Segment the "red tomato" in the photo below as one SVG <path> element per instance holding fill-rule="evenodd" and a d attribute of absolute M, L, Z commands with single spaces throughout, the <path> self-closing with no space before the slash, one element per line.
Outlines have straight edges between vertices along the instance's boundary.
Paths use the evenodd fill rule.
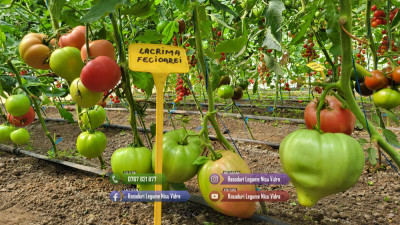
<path fill-rule="evenodd" d="M 116 60 L 116 53 L 112 43 L 106 40 L 96 40 L 90 43 L 89 44 L 89 51 L 90 57 L 94 58 L 98 56 L 107 56 L 113 59 L 114 60 Z M 87 60 L 87 53 L 86 44 L 84 44 L 81 49 L 81 57 L 83 61 Z"/>
<path fill-rule="evenodd" d="M 35 112 L 32 106 L 31 106 L 28 112 L 22 116 L 13 116 L 9 113 L 7 114 L 7 118 L 9 122 L 13 125 L 17 127 L 22 127 L 26 126 L 30 124 L 34 121 L 35 116 Z"/>
<path fill-rule="evenodd" d="M 104 92 L 109 90 L 115 87 L 121 78 L 121 71 L 119 66 L 114 60 L 109 57 L 105 56 L 99 56 L 94 59 L 88 62 L 82 70 L 80 77 L 83 84 L 86 88 L 94 92 Z"/>
<path fill-rule="evenodd" d="M 327 96 L 325 99 L 326 103 L 326 107 L 321 110 L 320 115 L 320 127 L 323 132 L 336 133 L 344 133 L 350 135 L 354 129 L 356 118 L 350 110 L 342 108 L 342 104 L 336 97 L 332 96 Z M 317 122 L 317 108 L 318 104 L 316 98 L 307 105 L 305 109 L 304 116 L 305 122 L 308 129 L 312 129 L 316 126 Z"/>
<path fill-rule="evenodd" d="M 388 79 L 381 71 L 377 70 L 374 70 L 370 72 L 372 76 L 366 76 L 364 82 L 368 89 L 373 90 L 378 90 L 384 88 L 387 84 L 388 86 Z"/>
<path fill-rule="evenodd" d="M 398 67 L 394 69 L 392 73 L 392 77 L 395 82 L 400 83 L 400 67 Z"/>
<path fill-rule="evenodd" d="M 74 47 L 79 49 L 80 50 L 85 43 L 85 38 L 86 28 L 83 26 L 76 26 L 71 32 L 60 37 L 59 41 L 58 43 L 61 48 L 68 46 Z"/>

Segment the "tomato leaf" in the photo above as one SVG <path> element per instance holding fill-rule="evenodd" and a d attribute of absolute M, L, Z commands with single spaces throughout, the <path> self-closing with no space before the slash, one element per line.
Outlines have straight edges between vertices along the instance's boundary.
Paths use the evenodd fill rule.
<path fill-rule="evenodd" d="M 392 21 L 391 26 L 391 30 L 393 30 L 400 26 L 400 14 L 397 12 L 395 16 Z"/>
<path fill-rule="evenodd" d="M 175 5 L 179 10 L 184 11 L 188 10 L 187 8 L 189 7 L 190 1 L 191 0 L 176 0 L 174 1 Z"/>
<path fill-rule="evenodd" d="M 219 43 L 215 49 L 216 52 L 224 53 L 228 53 L 237 52 L 241 50 L 247 44 L 248 40 L 249 39 L 245 36 L 241 36 L 243 37 L 232 39 L 226 40 Z"/>
<path fill-rule="evenodd" d="M 370 143 L 365 139 L 361 138 L 357 140 L 359 141 L 357 142 L 359 142 L 361 146 L 363 146 L 368 143 Z"/>
<path fill-rule="evenodd" d="M 152 122 L 150 126 L 150 131 L 151 135 L 150 139 L 153 139 L 151 138 L 155 137 L 156 133 L 156 124 L 155 124 Z"/>
<path fill-rule="evenodd" d="M 306 32 L 311 25 L 311 23 L 313 20 L 315 14 L 318 7 L 314 7 L 314 8 L 310 10 L 308 14 L 303 17 L 303 19 L 306 21 L 299 27 L 300 31 L 298 31 L 295 35 L 295 36 L 289 44 L 289 45 L 293 45 L 300 41 L 304 36 Z"/>
<path fill-rule="evenodd" d="M 49 1 L 48 2 L 49 6 L 49 10 L 51 11 L 53 18 L 57 22 L 61 14 L 63 8 L 66 1 L 67 0 L 51 0 Z"/>
<path fill-rule="evenodd" d="M 368 157 L 369 162 L 373 165 L 376 165 L 377 161 L 376 158 L 377 160 L 377 151 L 372 147 L 371 147 L 367 149 Z"/>
<path fill-rule="evenodd" d="M 179 23 L 176 21 L 172 21 L 167 24 L 167 25 L 164 29 L 162 33 L 164 36 L 163 40 L 162 38 L 162 43 L 164 44 L 168 43 L 171 39 L 173 37 L 174 33 L 178 33 L 179 31 Z"/>
<path fill-rule="evenodd" d="M 184 183 L 169 183 L 173 190 L 180 190 L 184 191 L 187 190 L 187 189 Z"/>
<path fill-rule="evenodd" d="M 396 146 L 400 146 L 400 143 L 398 139 L 396 133 L 395 135 L 392 131 L 385 129 L 381 129 L 383 130 L 383 134 L 389 143 Z"/>
<path fill-rule="evenodd" d="M 212 80 L 211 87 L 213 92 L 218 86 L 220 82 L 221 76 L 225 75 L 224 74 L 223 70 L 222 72 L 222 67 L 219 65 L 211 64 L 210 68 L 210 72 L 212 75 Z"/>
<path fill-rule="evenodd" d="M 236 17 L 239 15 L 227 6 L 223 4 L 216 0 L 211 0 L 209 1 L 211 5 L 213 5 L 216 10 L 219 11 L 221 10 L 226 12 Z"/>
<path fill-rule="evenodd" d="M 220 19 L 221 15 L 214 13 L 212 14 L 210 14 L 210 16 L 212 19 L 213 20 L 217 22 L 225 27 L 229 29 L 234 30 L 234 28 L 233 28 L 224 22 L 222 18 L 221 17 Z"/>
<path fill-rule="evenodd" d="M 61 107 L 61 103 L 56 103 L 55 105 L 57 108 L 61 117 L 71 123 L 75 123 L 74 118 L 73 120 L 73 115 L 68 111 L 65 109 Z"/>
<path fill-rule="evenodd" d="M 253 95 L 257 93 L 258 89 L 258 78 L 256 78 L 254 82 L 253 89 Z"/>
<path fill-rule="evenodd" d="M 399 125 L 399 119 L 397 118 L 398 116 L 390 110 L 382 108 L 384 109 L 382 110 L 386 113 L 390 120 L 396 123 L 396 125 Z"/>
<path fill-rule="evenodd" d="M 144 89 L 148 98 L 152 93 L 152 92 L 154 85 L 154 81 L 152 76 L 150 73 L 142 72 L 133 72 L 130 74 L 133 74 L 133 84 L 139 89 Z"/>
<path fill-rule="evenodd" d="M 10 95 L 11 95 L 12 92 L 14 87 L 15 87 L 17 82 L 16 79 L 10 76 L 6 76 L 2 75 L 1 77 L 0 75 L 0 82 L 4 91 Z"/>
<path fill-rule="evenodd" d="M 129 0 L 116 0 L 112 1 L 106 0 L 99 0 L 96 5 L 92 6 L 88 12 L 80 19 L 81 22 L 86 23 L 90 23 L 98 20 L 104 16 L 115 12 L 116 8 L 119 8 L 120 5 L 127 4 Z"/>
<path fill-rule="evenodd" d="M 206 163 L 206 162 L 210 160 L 208 157 L 203 156 L 199 156 L 193 163 L 193 165 L 202 165 Z"/>
<path fill-rule="evenodd" d="M 158 31 L 152 30 L 146 30 L 143 35 L 136 37 L 135 40 L 144 43 L 158 42 L 164 37 L 157 32 Z"/>
<path fill-rule="evenodd" d="M 270 34 L 272 34 L 277 41 L 280 42 L 281 40 L 281 33 L 279 29 L 281 28 L 281 24 L 283 19 L 282 17 L 282 13 L 285 9 L 285 7 L 284 3 L 280 0 L 270 0 L 265 14 L 266 20 L 269 26 Z"/>
<path fill-rule="evenodd" d="M 198 19 L 199 23 L 198 25 L 200 29 L 200 33 L 202 38 L 208 39 L 211 35 L 211 26 L 212 24 L 210 20 L 209 20 L 205 10 L 205 6 L 199 6 L 197 11 L 196 11 L 198 14 Z"/>
<path fill-rule="evenodd" d="M 268 55 L 264 54 L 264 62 L 266 63 L 267 67 L 273 70 L 274 70 L 274 72 L 278 75 L 283 75 L 283 72 L 279 64 L 275 61 L 277 60 L 272 57 Z"/>
<path fill-rule="evenodd" d="M 266 31 L 264 40 L 262 44 L 262 47 L 267 46 L 268 49 L 274 49 L 278 51 L 281 51 L 281 47 L 280 43 L 271 32 L 271 29 L 268 27 Z"/>

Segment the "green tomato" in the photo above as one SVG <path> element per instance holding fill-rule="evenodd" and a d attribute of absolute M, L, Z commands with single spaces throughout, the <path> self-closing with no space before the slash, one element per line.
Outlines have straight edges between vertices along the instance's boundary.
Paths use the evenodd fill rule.
<path fill-rule="evenodd" d="M 6 144 L 10 142 L 11 142 L 10 134 L 14 131 L 15 131 L 15 127 L 6 125 L 2 124 L 4 125 L 0 125 L 0 142 Z"/>
<path fill-rule="evenodd" d="M 87 127 L 91 129 L 95 129 L 102 125 L 105 121 L 106 117 L 106 113 L 105 109 L 101 106 L 97 105 L 95 105 L 94 109 L 89 110 L 85 109 L 82 112 L 82 114 L 81 119 L 83 124 Z"/>
<path fill-rule="evenodd" d="M 127 147 L 125 148 L 121 148 L 115 151 L 114 152 L 111 157 L 111 165 L 113 173 L 118 174 L 122 179 L 124 171 L 134 171 L 137 173 L 153 173 L 152 166 L 152 157 L 151 152 L 148 148 L 142 147 L 132 148 L 134 147 Z"/>
<path fill-rule="evenodd" d="M 73 47 L 63 47 L 65 48 L 58 49 L 53 52 L 50 57 L 49 63 L 50 67 L 58 76 L 63 78 L 70 82 L 79 77 L 81 72 L 84 65 L 81 58 L 81 54 L 80 49 Z"/>
<path fill-rule="evenodd" d="M 218 96 L 223 99 L 228 99 L 232 97 L 233 97 L 234 93 L 234 90 L 232 86 L 228 85 L 223 85 L 218 88 Z"/>
<path fill-rule="evenodd" d="M 23 145 L 28 144 L 30 140 L 30 136 L 28 131 L 24 128 L 20 128 L 16 130 L 12 132 L 11 131 L 10 137 L 13 142 L 18 145 Z"/>
<path fill-rule="evenodd" d="M 251 173 L 250 169 L 244 160 L 237 154 L 231 151 L 223 150 L 216 152 L 221 153 L 222 157 L 214 161 L 210 159 L 204 164 L 200 167 L 198 174 L 198 181 L 199 187 L 203 197 L 209 206 L 210 206 L 215 210 L 226 215 L 244 218 L 249 218 L 254 214 L 256 207 L 256 203 L 243 201 L 244 202 L 222 202 L 221 200 L 215 201 L 211 201 L 210 197 L 210 193 L 215 191 L 220 193 L 221 195 L 224 188 L 234 188 L 238 191 L 255 191 L 255 185 L 237 185 L 233 184 L 227 185 L 221 185 L 221 181 L 219 184 L 211 184 L 210 179 L 211 174 L 221 174 L 227 171 L 238 171 L 241 173 L 247 174 Z"/>
<path fill-rule="evenodd" d="M 190 136 L 186 139 L 187 135 L 196 135 L 195 131 L 189 130 L 180 129 L 176 130 L 170 131 L 163 135 L 163 150 L 162 154 L 163 160 L 163 164 L 162 171 L 166 178 L 166 182 L 173 183 L 181 183 L 186 181 L 190 179 L 197 173 L 198 169 L 198 165 L 193 165 L 193 163 L 200 155 L 202 151 L 201 147 L 201 139 L 197 136 Z M 155 169 L 155 163 L 156 143 L 153 148 L 152 155 L 152 165 L 154 171 Z"/>
<path fill-rule="evenodd" d="M 161 35 L 163 31 L 168 24 L 169 22 L 165 20 L 163 20 L 158 23 L 156 28 L 157 32 L 159 32 Z"/>
<path fill-rule="evenodd" d="M 299 129 L 286 136 L 282 142 L 279 149 L 280 161 L 284 172 L 289 176 L 291 181 L 296 189 L 299 203 L 304 206 L 311 207 L 320 199 L 326 196 L 345 191 L 353 186 L 359 178 L 363 170 L 365 159 L 363 149 L 357 141 L 348 135 L 340 133 L 326 133 L 322 134 L 314 130 Z"/>
<path fill-rule="evenodd" d="M 240 4 L 242 7 L 244 9 L 248 11 L 252 9 L 255 5 L 257 1 L 258 0 L 240 0 Z"/>
<path fill-rule="evenodd" d="M 400 93 L 396 91 L 389 88 L 385 88 L 378 91 L 373 94 L 373 100 L 376 105 L 383 108 L 387 109 L 391 109 L 396 107 L 400 105 Z"/>
<path fill-rule="evenodd" d="M 95 158 L 100 156 L 105 149 L 107 144 L 106 136 L 102 132 L 98 131 L 91 133 L 87 131 L 86 132 L 82 132 L 78 137 L 76 142 L 76 146 L 79 153 L 83 156 L 89 158 Z"/>
<path fill-rule="evenodd" d="M 84 108 L 87 108 L 95 106 L 102 98 L 103 96 L 103 92 L 95 92 L 91 91 L 85 87 L 82 83 L 79 78 L 76 78 L 72 83 L 70 87 L 70 94 L 73 99 L 76 103 L 78 105 Z"/>
<path fill-rule="evenodd" d="M 22 116 L 26 114 L 29 110 L 31 106 L 29 98 L 25 95 L 23 94 L 19 94 L 17 95 L 13 95 L 7 98 L 5 105 L 6 110 L 13 116 Z"/>

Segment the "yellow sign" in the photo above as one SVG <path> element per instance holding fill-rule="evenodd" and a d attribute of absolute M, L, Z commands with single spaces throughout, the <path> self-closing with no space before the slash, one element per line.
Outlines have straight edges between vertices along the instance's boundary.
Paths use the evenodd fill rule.
<path fill-rule="evenodd" d="M 323 65 L 313 62 L 312 63 L 308 63 L 307 66 L 313 70 L 320 72 L 323 78 L 324 78 L 324 73 L 322 72 L 326 69 L 325 68 Z"/>
<path fill-rule="evenodd" d="M 129 46 L 129 68 L 134 71 L 148 72 L 153 73 L 162 73 L 166 74 L 173 73 L 187 73 L 189 70 L 188 62 L 187 61 L 186 50 L 183 48 L 175 46 L 164 45 L 158 44 L 133 44 Z"/>
<path fill-rule="evenodd" d="M 134 71 L 148 72 L 152 73 L 157 92 L 156 95 L 156 145 L 155 168 L 155 174 L 162 174 L 162 170 L 163 164 L 162 160 L 163 142 L 163 115 L 164 93 L 164 87 L 169 73 L 187 73 L 189 70 L 186 53 L 185 49 L 180 47 L 156 44 L 133 44 L 129 46 L 129 68 Z M 154 202 L 154 224 L 161 225 L 161 220 L 162 202 Z M 162 184 L 155 184 L 155 191 L 162 191 Z"/>
<path fill-rule="evenodd" d="M 325 70 L 325 67 L 323 65 L 313 62 L 306 65 L 313 70 L 317 71 L 321 71 Z"/>

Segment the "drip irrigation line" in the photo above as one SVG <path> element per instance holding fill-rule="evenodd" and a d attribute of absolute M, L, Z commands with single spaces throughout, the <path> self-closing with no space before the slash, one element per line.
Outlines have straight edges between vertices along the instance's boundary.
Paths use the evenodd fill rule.
<path fill-rule="evenodd" d="M 86 166 L 79 164 L 71 162 L 61 160 L 57 159 L 49 158 L 46 156 L 27 151 L 21 148 L 14 148 L 11 146 L 0 144 L 0 150 L 12 154 L 19 155 L 23 155 L 35 158 L 49 162 L 65 166 L 74 169 L 90 174 L 101 176 L 105 176 L 109 177 L 113 172 L 107 172 L 103 170 L 97 168 Z M 260 222 L 264 223 L 280 225 L 290 225 L 287 223 L 273 218 L 268 216 L 255 213 L 249 219 L 256 222 Z M 188 201 L 203 206 L 210 207 L 205 201 L 203 197 L 195 194 L 191 194 L 191 196 Z"/>
<path fill-rule="evenodd" d="M 232 137 L 232 141 L 233 140 L 237 142 L 239 141 L 247 143 L 257 144 L 269 146 L 275 149 L 279 148 L 280 144 L 278 143 L 271 142 L 258 140 L 246 139 L 240 138 L 236 138 Z M 126 125 L 110 124 L 106 123 L 100 126 L 107 128 L 114 128 L 127 130 L 131 130 L 131 127 Z M 51 118 L 46 118 L 44 119 L 45 121 L 60 122 L 67 123 L 68 121 L 63 119 Z M 210 140 L 214 141 L 218 140 L 216 136 L 214 135 L 209 135 Z M 145 130 L 144 129 L 139 127 L 138 130 L 138 131 L 142 132 Z M 164 130 L 163 133 L 169 132 L 171 130 Z M 149 132 L 151 131 L 148 127 L 147 130 Z M 224 137 L 228 139 L 230 137 Z"/>

